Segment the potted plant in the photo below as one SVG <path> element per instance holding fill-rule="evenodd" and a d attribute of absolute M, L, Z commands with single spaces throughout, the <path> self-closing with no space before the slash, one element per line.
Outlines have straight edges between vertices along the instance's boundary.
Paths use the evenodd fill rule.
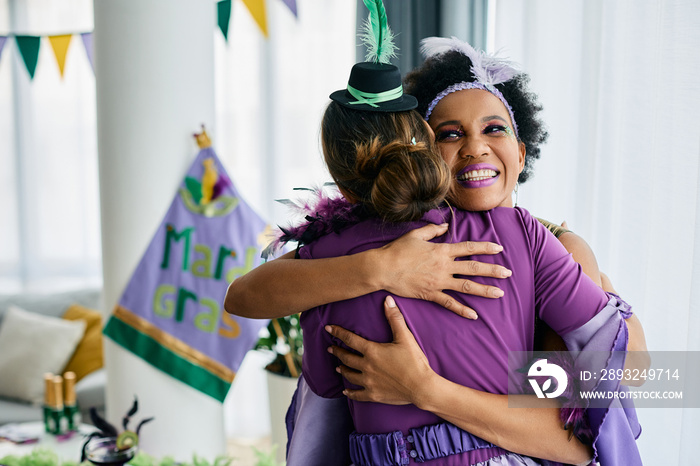
<path fill-rule="evenodd" d="M 301 372 L 301 362 L 303 350 L 302 333 L 298 314 L 271 320 L 267 328 L 267 334 L 260 338 L 256 345 L 255 349 L 270 350 L 275 357 L 266 367 L 268 390 L 272 444 L 277 446 L 277 459 L 282 462 L 285 458 L 287 434 L 286 434 L 285 415 L 297 385 L 297 379 Z"/>
<path fill-rule="evenodd" d="M 271 351 L 274 355 L 274 359 L 266 367 L 266 371 L 282 376 L 296 379 L 299 375 L 301 371 L 301 362 L 303 349 L 302 332 L 298 313 L 293 315 L 270 320 L 267 329 L 267 334 L 261 337 L 257 343 L 255 349 L 262 349 Z"/>

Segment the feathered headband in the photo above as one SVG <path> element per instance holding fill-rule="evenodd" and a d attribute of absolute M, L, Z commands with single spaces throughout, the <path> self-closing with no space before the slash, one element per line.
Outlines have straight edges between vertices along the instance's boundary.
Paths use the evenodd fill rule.
<path fill-rule="evenodd" d="M 469 59 L 471 63 L 470 71 L 475 80 L 471 82 L 467 81 L 459 82 L 451 85 L 437 95 L 429 104 L 424 119 L 428 120 L 432 112 L 441 99 L 453 92 L 468 89 L 480 89 L 488 91 L 499 98 L 509 112 L 516 136 L 518 135 L 517 124 L 513 115 L 512 109 L 502 94 L 495 86 L 513 79 L 519 72 L 514 63 L 508 60 L 475 49 L 469 44 L 454 37 L 450 38 L 431 37 L 421 40 L 421 51 L 426 58 L 452 51 L 457 51 Z"/>

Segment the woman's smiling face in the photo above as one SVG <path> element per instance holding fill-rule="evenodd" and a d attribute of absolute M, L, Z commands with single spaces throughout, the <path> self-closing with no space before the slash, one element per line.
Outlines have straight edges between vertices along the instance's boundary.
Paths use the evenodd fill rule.
<path fill-rule="evenodd" d="M 488 91 L 477 89 L 455 91 L 443 98 L 437 105 L 430 116 L 429 123 L 435 133 L 437 144 L 443 158 L 451 168 L 454 177 L 451 201 L 459 208 L 471 211 L 485 211 L 501 206 L 512 207 L 511 193 L 514 189 L 525 162 L 525 146 L 517 141 L 507 109 L 499 99 Z"/>

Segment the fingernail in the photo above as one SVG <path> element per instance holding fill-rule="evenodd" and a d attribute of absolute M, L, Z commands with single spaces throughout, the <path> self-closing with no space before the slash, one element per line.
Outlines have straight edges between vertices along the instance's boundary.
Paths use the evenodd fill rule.
<path fill-rule="evenodd" d="M 330 325 L 326 325 L 324 328 L 328 333 L 332 333 L 332 327 Z"/>
<path fill-rule="evenodd" d="M 337 373 L 341 373 L 341 370 L 339 366 L 335 368 L 335 370 Z"/>
<path fill-rule="evenodd" d="M 494 297 L 498 297 L 499 298 L 503 296 L 504 296 L 504 291 L 498 288 L 494 288 L 496 289 L 493 289 L 492 294 Z"/>
<path fill-rule="evenodd" d="M 327 350 L 329 353 L 333 354 L 333 349 L 332 347 L 328 347 Z"/>
<path fill-rule="evenodd" d="M 346 396 L 348 395 L 348 391 L 347 390 L 343 390 L 342 393 L 342 394 Z"/>
<path fill-rule="evenodd" d="M 501 274 L 503 278 L 506 278 L 511 276 L 512 275 L 512 271 L 508 269 L 504 269 Z"/>
<path fill-rule="evenodd" d="M 501 245 L 495 244 L 493 247 L 493 251 L 495 252 L 499 252 L 503 251 L 503 247 Z"/>
<path fill-rule="evenodd" d="M 387 296 L 386 301 L 388 307 L 392 308 L 396 307 L 396 304 L 392 296 Z"/>
<path fill-rule="evenodd" d="M 478 314 L 476 312 L 472 312 L 469 316 L 470 319 L 474 320 L 478 319 Z"/>

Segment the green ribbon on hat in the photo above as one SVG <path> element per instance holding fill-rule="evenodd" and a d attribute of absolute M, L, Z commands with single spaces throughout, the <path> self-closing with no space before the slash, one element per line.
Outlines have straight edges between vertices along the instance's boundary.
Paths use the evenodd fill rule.
<path fill-rule="evenodd" d="M 348 84 L 347 91 L 358 100 L 353 102 L 348 102 L 348 104 L 366 104 L 376 108 L 378 107 L 377 103 L 385 102 L 397 99 L 403 95 L 403 89 L 401 85 L 394 89 L 378 93 L 364 92 L 356 89 L 349 85 Z"/>

